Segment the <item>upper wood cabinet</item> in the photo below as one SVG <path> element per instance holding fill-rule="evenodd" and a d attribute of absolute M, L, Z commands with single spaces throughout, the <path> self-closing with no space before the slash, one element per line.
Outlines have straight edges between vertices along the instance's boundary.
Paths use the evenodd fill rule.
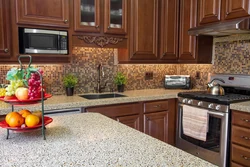
<path fill-rule="evenodd" d="M 130 42 L 129 48 L 130 46 L 130 59 L 133 60 L 155 60 L 157 59 L 158 37 L 158 27 L 159 21 L 158 23 L 159 0 L 130 0 L 130 7 L 131 11 L 129 12 L 131 21 L 130 22 L 130 34 L 129 38 Z"/>
<path fill-rule="evenodd" d="M 178 29 L 179 21 L 178 23 L 179 15 L 179 0 L 161 0 L 160 3 L 161 8 L 160 11 L 160 32 L 159 36 L 160 40 L 160 45 L 159 56 L 161 60 L 165 60 L 176 61 L 178 60 Z"/>
<path fill-rule="evenodd" d="M 226 5 L 225 13 L 225 17 L 226 21 L 228 19 L 232 19 L 237 18 L 250 16 L 250 1 L 248 0 L 225 0 L 225 7 Z"/>
<path fill-rule="evenodd" d="M 74 0 L 74 29 L 75 31 L 90 32 L 100 32 L 100 8 L 101 8 L 100 4 L 100 0 Z"/>
<path fill-rule="evenodd" d="M 198 0 L 199 17 L 199 25 L 215 22 L 217 22 L 221 20 L 220 14 L 221 10 L 221 6 L 222 0 L 200 0 L 199 2 Z"/>
<path fill-rule="evenodd" d="M 195 61 L 196 59 L 196 38 L 197 37 L 188 35 L 188 31 L 189 29 L 197 26 L 197 0 L 181 0 L 180 3 L 180 21 L 179 44 L 179 60 L 184 61 Z"/>
<path fill-rule="evenodd" d="M 104 0 L 104 33 L 111 34 L 126 34 L 127 32 L 127 0 Z"/>
<path fill-rule="evenodd" d="M 10 44 L 11 40 L 10 29 L 10 17 L 9 19 L 10 13 L 10 1 L 8 0 L 0 0 L 0 59 L 6 57 L 10 57 Z"/>
<path fill-rule="evenodd" d="M 24 24 L 40 26 L 55 27 L 69 27 L 69 0 L 16 0 L 16 19 L 18 24 Z"/>

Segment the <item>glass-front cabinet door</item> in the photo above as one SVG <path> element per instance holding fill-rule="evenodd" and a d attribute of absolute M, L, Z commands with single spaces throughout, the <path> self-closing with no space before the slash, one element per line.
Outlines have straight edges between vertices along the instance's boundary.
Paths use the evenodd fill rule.
<path fill-rule="evenodd" d="M 104 33 L 113 34 L 126 34 L 127 32 L 127 0 L 104 0 L 105 4 L 104 5 Z"/>
<path fill-rule="evenodd" d="M 75 20 L 74 25 L 75 31 L 92 32 L 100 32 L 100 0 L 74 0 L 74 14 Z"/>

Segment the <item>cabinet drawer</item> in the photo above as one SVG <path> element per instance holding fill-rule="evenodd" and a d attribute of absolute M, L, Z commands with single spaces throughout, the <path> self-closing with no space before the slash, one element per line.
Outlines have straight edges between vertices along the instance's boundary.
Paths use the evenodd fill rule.
<path fill-rule="evenodd" d="M 250 128 L 250 114 L 242 112 L 237 111 L 233 111 L 232 114 L 232 124 L 241 126 L 245 127 Z"/>
<path fill-rule="evenodd" d="M 232 162 L 231 162 L 231 167 L 245 167 L 236 163 Z"/>
<path fill-rule="evenodd" d="M 158 101 L 150 102 L 145 102 L 144 105 L 144 112 L 147 113 L 159 111 L 163 111 L 168 110 L 168 101 L 166 100 L 162 101 Z"/>
<path fill-rule="evenodd" d="M 250 147 L 250 129 L 240 127 L 236 126 L 233 125 L 232 128 L 232 142 L 248 147 Z"/>
<path fill-rule="evenodd" d="M 233 161 L 239 164 L 244 165 L 248 167 L 250 167 L 250 149 L 247 149 L 243 147 L 233 144 L 232 145 L 232 161 Z"/>

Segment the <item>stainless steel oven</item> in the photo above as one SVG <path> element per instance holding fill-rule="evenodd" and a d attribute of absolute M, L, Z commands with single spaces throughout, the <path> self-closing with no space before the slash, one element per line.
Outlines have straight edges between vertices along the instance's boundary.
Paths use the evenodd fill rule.
<path fill-rule="evenodd" d="M 210 162 L 217 165 L 222 167 L 226 166 L 227 162 L 227 154 L 229 141 L 228 140 L 228 123 L 229 117 L 228 113 L 229 107 L 225 105 L 221 106 L 221 111 L 209 109 L 208 114 L 208 128 L 207 137 L 206 141 L 201 141 L 186 135 L 183 132 L 183 126 L 182 122 L 183 112 L 183 105 L 188 105 L 193 106 L 199 108 L 207 108 L 210 103 L 200 101 L 192 99 L 188 99 L 179 97 L 178 112 L 178 120 L 177 147 L 178 147 L 190 153 Z M 200 104 L 198 107 L 198 103 Z"/>

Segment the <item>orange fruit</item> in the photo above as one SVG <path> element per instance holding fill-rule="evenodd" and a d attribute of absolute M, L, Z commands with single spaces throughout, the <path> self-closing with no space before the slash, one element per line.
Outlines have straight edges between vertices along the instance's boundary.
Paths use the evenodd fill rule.
<path fill-rule="evenodd" d="M 23 109 L 25 110 L 21 110 L 18 112 L 21 116 L 22 115 L 23 118 L 25 118 L 30 114 L 32 113 L 28 110 Z"/>
<path fill-rule="evenodd" d="M 19 127 L 24 123 L 24 119 L 21 115 L 17 113 L 18 114 L 13 114 L 9 117 L 8 121 L 8 125 L 11 127 Z"/>
<path fill-rule="evenodd" d="M 6 115 L 5 120 L 7 124 L 9 124 L 9 120 L 12 116 L 19 115 L 18 113 L 14 111 L 15 112 L 11 112 Z"/>
<path fill-rule="evenodd" d="M 25 123 L 27 127 L 33 127 L 39 124 L 40 120 L 39 117 L 33 114 L 29 114 L 25 119 Z"/>

